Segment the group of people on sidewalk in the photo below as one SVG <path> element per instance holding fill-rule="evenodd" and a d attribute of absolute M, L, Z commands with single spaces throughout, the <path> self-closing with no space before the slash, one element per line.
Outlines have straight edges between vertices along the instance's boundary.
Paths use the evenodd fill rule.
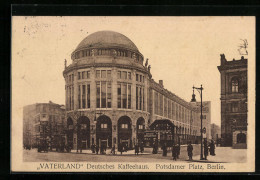
<path fill-rule="evenodd" d="M 98 153 L 102 154 L 106 154 L 107 146 L 103 145 L 102 144 L 99 148 L 99 145 L 92 144 L 91 147 L 92 154 L 93 153 L 99 154 Z"/>
<path fill-rule="evenodd" d="M 208 144 L 206 139 L 205 139 L 203 144 L 204 146 L 204 154 L 205 160 L 207 160 L 208 152 L 209 151 L 210 151 L 210 155 L 215 156 L 215 144 L 213 140 L 211 140 L 210 144 Z M 173 144 L 172 149 L 172 157 L 175 162 L 178 158 L 179 160 L 180 152 L 180 144 Z M 192 159 L 193 155 L 193 147 L 190 141 L 187 146 L 187 155 L 188 153 L 189 160 L 194 160 Z M 163 143 L 162 148 L 162 156 L 167 156 L 167 150 L 168 148 L 165 143 L 164 145 Z"/>
<path fill-rule="evenodd" d="M 144 151 L 144 144 L 142 143 L 139 144 L 141 145 L 137 144 L 136 144 L 134 148 L 135 150 L 135 155 L 138 155 L 139 153 L 139 152 L 143 153 Z M 140 148 L 140 151 L 139 150 Z"/>
<path fill-rule="evenodd" d="M 213 140 L 211 140 L 211 141 L 208 145 L 207 139 L 205 139 L 203 144 L 204 148 L 204 159 L 207 160 L 208 152 L 209 151 L 210 151 L 210 155 L 215 156 L 216 155 L 215 152 L 215 144 Z"/>

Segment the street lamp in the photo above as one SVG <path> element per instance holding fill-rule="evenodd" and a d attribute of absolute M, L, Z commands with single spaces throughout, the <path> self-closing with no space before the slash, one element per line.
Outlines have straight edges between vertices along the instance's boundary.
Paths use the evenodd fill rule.
<path fill-rule="evenodd" d="M 202 91 L 203 89 L 202 84 L 200 88 L 196 87 L 194 87 L 194 84 L 193 86 L 193 93 L 195 88 L 198 92 L 199 92 L 201 99 L 201 117 L 200 115 L 201 121 L 201 149 L 200 160 L 203 160 L 203 143 L 202 145 L 203 141 L 202 143 L 203 137 L 203 136 L 202 132 L 203 134 L 202 129 Z"/>

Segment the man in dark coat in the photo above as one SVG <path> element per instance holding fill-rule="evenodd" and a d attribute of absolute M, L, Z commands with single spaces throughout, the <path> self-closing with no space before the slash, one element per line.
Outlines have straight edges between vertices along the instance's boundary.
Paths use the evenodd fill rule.
<path fill-rule="evenodd" d="M 142 142 L 140 145 L 140 152 L 143 153 L 144 151 L 144 146 Z"/>
<path fill-rule="evenodd" d="M 156 144 L 154 142 L 153 147 L 153 152 L 151 153 L 156 154 L 157 154 Z"/>
<path fill-rule="evenodd" d="M 172 149 L 172 154 L 173 160 L 177 161 L 175 160 L 177 160 L 178 148 L 174 143 Z"/>
<path fill-rule="evenodd" d="M 111 150 L 111 154 L 114 155 L 115 155 L 115 146 L 114 144 Z"/>
<path fill-rule="evenodd" d="M 135 146 L 135 155 L 138 155 L 139 151 L 139 147 L 137 143 Z"/>
<path fill-rule="evenodd" d="M 193 152 L 193 146 L 192 146 L 190 141 L 187 147 L 187 149 L 189 160 L 192 160 Z"/>
<path fill-rule="evenodd" d="M 122 156 L 123 148 L 122 143 L 119 143 L 118 148 L 118 150 L 121 154 Z"/>
<path fill-rule="evenodd" d="M 210 155 L 215 156 L 215 145 L 213 140 L 211 140 L 210 147 Z"/>
<path fill-rule="evenodd" d="M 104 154 L 104 147 L 101 143 L 100 150 L 100 154 Z"/>
<path fill-rule="evenodd" d="M 180 151 L 180 144 L 177 144 L 177 148 L 176 146 L 177 150 L 177 159 L 179 159 Z"/>
<path fill-rule="evenodd" d="M 162 148 L 163 152 L 163 156 L 167 156 L 167 148 L 166 144 L 167 143 L 163 144 Z"/>
<path fill-rule="evenodd" d="M 96 145 L 96 154 L 98 154 L 99 150 L 99 145 Z"/>
<path fill-rule="evenodd" d="M 208 146 L 206 138 L 204 141 L 204 154 L 205 160 L 207 160 L 208 152 Z"/>

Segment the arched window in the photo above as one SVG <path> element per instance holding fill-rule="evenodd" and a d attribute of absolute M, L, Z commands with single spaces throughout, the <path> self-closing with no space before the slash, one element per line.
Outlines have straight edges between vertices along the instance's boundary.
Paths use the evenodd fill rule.
<path fill-rule="evenodd" d="M 232 90 L 233 94 L 234 93 L 238 92 L 238 79 L 237 78 L 233 78 L 231 82 Z"/>

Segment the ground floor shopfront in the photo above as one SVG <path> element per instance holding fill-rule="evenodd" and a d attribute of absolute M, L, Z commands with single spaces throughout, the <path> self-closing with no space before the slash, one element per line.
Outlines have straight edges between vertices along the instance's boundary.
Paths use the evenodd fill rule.
<path fill-rule="evenodd" d="M 134 148 L 134 145 L 143 143 L 143 145 L 147 147 L 152 147 L 156 142 L 158 147 L 161 147 L 165 142 L 168 146 L 172 146 L 173 142 L 177 144 L 187 144 L 189 140 L 193 143 L 199 143 L 199 137 L 187 134 L 181 134 L 180 128 L 174 126 L 170 120 L 157 120 L 150 124 L 149 121 L 149 114 L 141 112 L 121 112 L 117 113 L 109 111 L 105 111 L 93 114 L 85 112 L 78 113 L 78 117 L 73 114 L 68 114 L 67 122 L 66 139 L 66 144 L 70 146 L 73 149 L 79 150 L 82 149 L 87 149 L 94 145 L 101 147 L 112 148 L 114 145 L 117 149 L 119 144 L 129 149 Z M 147 140 L 147 136 L 145 136 L 145 133 L 151 130 L 158 134 L 157 136 L 151 139 Z"/>
<path fill-rule="evenodd" d="M 148 127 L 147 122 L 147 113 L 137 112 L 138 113 L 128 112 L 120 112 L 116 114 L 112 111 L 103 111 L 96 113 L 98 112 L 93 113 L 89 112 L 78 113 L 80 117 L 76 118 L 72 115 L 68 114 L 67 123 L 66 143 L 73 149 L 86 149 L 91 148 L 91 145 L 96 145 L 100 147 L 112 148 L 114 146 L 117 148 L 120 143 L 127 148 L 132 149 L 136 143 L 140 143 L 143 142 L 145 129 Z"/>

